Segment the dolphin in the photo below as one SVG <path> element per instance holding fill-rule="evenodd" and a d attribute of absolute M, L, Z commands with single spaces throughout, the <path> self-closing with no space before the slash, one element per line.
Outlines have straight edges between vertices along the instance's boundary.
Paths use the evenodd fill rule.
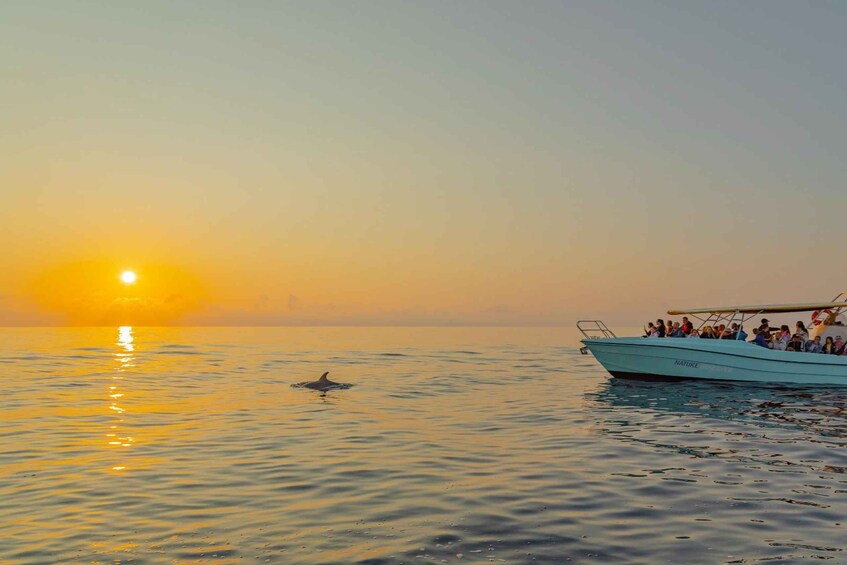
<path fill-rule="evenodd" d="M 328 379 L 327 376 L 330 372 L 326 372 L 316 381 L 298 383 L 293 386 L 300 388 L 307 388 L 324 392 L 328 390 L 348 388 L 352 385 L 334 382 Z"/>

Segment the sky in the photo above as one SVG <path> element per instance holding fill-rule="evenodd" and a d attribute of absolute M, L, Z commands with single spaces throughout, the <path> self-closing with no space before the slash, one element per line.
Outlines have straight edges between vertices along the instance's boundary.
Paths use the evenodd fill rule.
<path fill-rule="evenodd" d="M 613 324 L 642 323 L 671 308 L 828 300 L 847 287 L 845 212 L 847 208 L 847 75 L 843 71 L 847 42 L 847 6 L 824 1 L 351 2 L 12 1 L 0 5 L 0 325 L 572 325 L 577 319 L 599 317 Z M 126 269 L 138 273 L 135 285 L 123 285 L 117 277 Z"/>

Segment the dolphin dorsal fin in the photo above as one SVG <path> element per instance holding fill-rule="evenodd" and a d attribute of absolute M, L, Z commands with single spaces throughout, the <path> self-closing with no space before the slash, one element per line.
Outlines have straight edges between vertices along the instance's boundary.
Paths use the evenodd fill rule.
<path fill-rule="evenodd" d="M 319 380 L 322 381 L 328 380 L 328 376 L 329 372 L 325 372 L 320 378 Z"/>

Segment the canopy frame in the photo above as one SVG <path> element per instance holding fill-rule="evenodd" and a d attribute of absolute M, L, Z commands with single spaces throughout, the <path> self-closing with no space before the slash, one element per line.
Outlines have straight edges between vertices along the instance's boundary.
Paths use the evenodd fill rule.
<path fill-rule="evenodd" d="M 798 312 L 822 310 L 830 309 L 831 310 L 847 308 L 847 299 L 839 302 L 838 299 L 844 297 L 845 293 L 840 293 L 834 301 L 790 304 L 762 305 L 726 306 L 707 308 L 679 309 L 672 309 L 667 311 L 669 315 L 723 314 L 728 314 L 733 312 L 746 313 L 763 313 L 772 314 Z"/>
<path fill-rule="evenodd" d="M 668 315 L 689 315 L 701 322 L 698 331 L 707 325 L 717 326 L 724 321 L 726 325 L 730 325 L 738 318 L 740 330 L 746 321 L 763 314 L 774 314 L 798 312 L 831 310 L 831 314 L 822 322 L 826 325 L 830 325 L 835 319 L 847 306 L 847 292 L 842 292 L 828 302 L 769 305 L 735 306 L 709 308 L 701 308 L 682 310 L 668 310 Z M 709 314 L 704 318 L 697 314 Z"/>

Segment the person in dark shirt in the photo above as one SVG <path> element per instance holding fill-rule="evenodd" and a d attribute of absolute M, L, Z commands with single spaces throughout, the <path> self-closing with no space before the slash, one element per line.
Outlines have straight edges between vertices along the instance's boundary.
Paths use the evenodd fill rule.
<path fill-rule="evenodd" d="M 809 338 L 809 334 L 808 330 L 805 325 L 802 321 L 797 321 L 795 327 L 795 335 L 799 335 L 806 342 Z"/>
<path fill-rule="evenodd" d="M 665 322 L 661 319 L 657 319 L 656 324 L 656 329 L 658 330 L 660 338 L 664 338 L 666 335 Z"/>
<path fill-rule="evenodd" d="M 765 348 L 769 348 L 768 341 L 768 333 L 760 329 L 756 332 L 756 337 L 754 341 L 755 344 Z"/>
<path fill-rule="evenodd" d="M 690 334 L 693 329 L 693 325 L 685 315 L 682 319 L 682 322 L 680 326 L 682 330 L 686 336 Z"/>
<path fill-rule="evenodd" d="M 825 354 L 835 354 L 836 349 L 832 336 L 827 336 L 825 342 L 820 351 L 820 353 Z"/>

